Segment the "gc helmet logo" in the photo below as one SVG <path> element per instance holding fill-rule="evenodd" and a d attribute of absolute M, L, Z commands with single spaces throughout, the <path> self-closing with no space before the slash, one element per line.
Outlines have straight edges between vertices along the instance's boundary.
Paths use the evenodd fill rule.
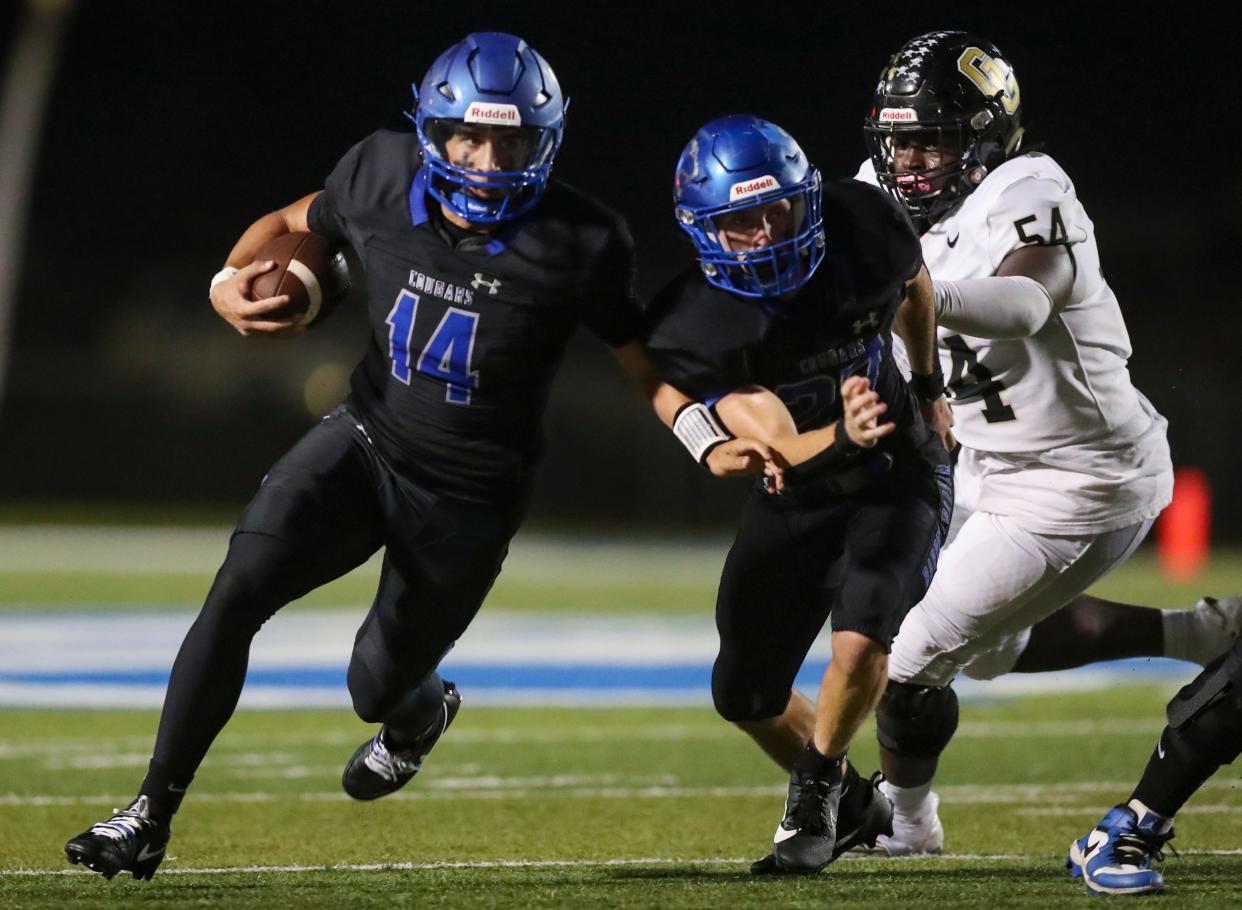
<path fill-rule="evenodd" d="M 730 189 L 729 196 L 730 202 L 758 195 L 773 190 L 779 189 L 779 182 L 772 175 L 765 175 L 753 179 L 733 184 Z"/>

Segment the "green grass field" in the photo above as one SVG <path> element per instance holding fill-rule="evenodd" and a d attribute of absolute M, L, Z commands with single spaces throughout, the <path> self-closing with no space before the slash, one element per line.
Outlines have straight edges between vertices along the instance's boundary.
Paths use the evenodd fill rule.
<path fill-rule="evenodd" d="M 46 604 L 88 607 L 199 605 L 227 548 L 229 528 L 90 528 L 0 525 L 0 609 Z M 699 612 L 713 609 L 717 579 L 729 544 L 728 538 L 649 540 L 622 535 L 582 541 L 520 533 L 504 570 L 486 604 L 487 610 L 592 610 L 596 612 Z M 1202 575 L 1192 580 L 1177 582 L 1164 577 L 1150 548 L 1146 548 L 1091 590 L 1101 597 L 1159 607 L 1188 607 L 1205 593 L 1224 594 L 1242 592 L 1242 550 L 1216 550 Z M 378 558 L 308 596 L 302 603 L 311 606 L 367 605 L 374 594 L 380 562 Z"/>
<path fill-rule="evenodd" d="M 1172 686 L 1143 684 L 1092 692 L 969 703 L 938 780 L 949 855 L 913 861 L 852 856 L 810 879 L 750 879 L 746 863 L 765 853 L 782 808 L 783 776 L 738 732 L 703 708 L 485 708 L 469 703 L 414 785 L 372 805 L 353 803 L 339 790 L 339 770 L 368 730 L 347 712 L 241 712 L 234 718 L 209 756 L 175 825 L 170 855 L 153 882 L 103 879 L 66 866 L 63 841 L 130 800 L 148 759 L 157 720 L 155 712 L 0 710 L 0 907 L 404 907 L 618 907 L 1051 908 L 1096 905 L 1061 866 L 1067 844 L 1128 794 L 1151 750 Z M 227 540 L 225 530 L 11 528 L 0 527 L 0 609 L 189 605 L 200 601 Z M 726 540 L 689 543 L 550 542 L 535 536 L 520 539 L 486 608 L 633 612 L 710 611 Z M 1171 888 L 1159 906 L 1201 908 L 1242 906 L 1242 797 L 1237 769 L 1223 769 L 1178 817 L 1178 850 L 1164 866 Z M 1224 552 L 1193 584 L 1169 584 L 1145 553 L 1095 589 L 1101 595 L 1165 606 L 1187 606 L 1204 593 L 1242 592 L 1242 557 Z M 308 598 L 312 605 L 365 605 L 374 589 L 374 562 Z M 876 766 L 873 730 L 865 729 L 851 756 L 866 773 Z"/>
<path fill-rule="evenodd" d="M 6 712 L 0 716 L 0 907 L 93 907 L 123 899 L 135 906 L 314 907 L 733 907 L 1072 907 L 1091 900 L 1060 866 L 1067 845 L 1129 791 L 1158 731 L 1165 694 L 1158 689 L 1131 687 L 1100 695 L 1041 697 L 968 706 L 939 781 L 949 856 L 922 860 L 847 858 L 812 879 L 751 880 L 745 862 L 764 853 L 782 808 L 782 776 L 742 735 L 700 709 L 465 709 L 416 782 L 394 797 L 369 804 L 352 803 L 339 791 L 339 769 L 365 731 L 350 715 L 324 712 L 240 713 L 217 742 L 177 820 L 169 857 L 152 883 L 63 871 L 62 842 L 128 799 L 141 774 L 157 717 L 142 712 Z M 1242 900 L 1242 856 L 1206 852 L 1236 850 L 1242 828 L 1242 799 L 1236 775 L 1226 772 L 1199 793 L 1179 818 L 1177 845 L 1185 852 L 1164 865 L 1176 907 L 1223 908 Z M 868 771 L 877 761 L 870 729 L 852 755 Z"/>

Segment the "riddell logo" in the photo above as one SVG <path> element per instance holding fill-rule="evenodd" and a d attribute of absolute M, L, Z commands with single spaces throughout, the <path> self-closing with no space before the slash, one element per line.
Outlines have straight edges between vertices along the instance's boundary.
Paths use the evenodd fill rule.
<path fill-rule="evenodd" d="M 468 123 L 482 123 L 515 126 L 521 126 L 521 118 L 518 109 L 515 105 L 509 104 L 482 102 L 475 102 L 470 105 L 465 114 L 464 121 Z"/>
<path fill-rule="evenodd" d="M 910 122 L 918 120 L 917 112 L 909 108 L 885 108 L 880 111 L 879 122 Z"/>
<path fill-rule="evenodd" d="M 755 179 L 736 183 L 730 189 L 729 198 L 731 202 L 780 188 L 779 184 L 773 176 L 765 175 Z"/>

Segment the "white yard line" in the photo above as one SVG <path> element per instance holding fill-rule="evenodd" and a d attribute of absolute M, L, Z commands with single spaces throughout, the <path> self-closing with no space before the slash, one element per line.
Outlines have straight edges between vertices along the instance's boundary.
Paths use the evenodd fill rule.
<path fill-rule="evenodd" d="M 286 865 L 189 868 L 163 865 L 157 874 L 204 875 L 271 873 L 374 872 L 495 869 L 592 868 L 604 869 L 618 867 L 649 866 L 744 866 L 753 861 L 753 857 L 727 858 L 723 857 L 689 858 L 646 857 L 642 858 L 599 860 L 570 859 L 562 860 L 484 860 L 455 862 Z M 859 854 L 847 854 L 841 859 L 852 862 L 996 862 L 1019 862 L 1059 860 L 1061 853 L 1057 852 L 994 854 L 943 854 L 933 857 L 884 857 Z M 32 876 L 36 877 L 96 874 L 84 869 L 18 869 L 0 871 L 0 876 Z M 1182 850 L 1180 856 L 1242 856 L 1242 849 L 1223 850 Z"/>
<path fill-rule="evenodd" d="M 1103 810 L 1098 806 L 1065 806 L 1020 808 L 1015 810 L 1015 814 L 1029 816 L 1052 816 L 1056 817 L 1082 815 L 1101 817 Z M 1242 814 L 1242 805 L 1213 804 L 1184 806 L 1178 813 L 1179 818 L 1185 815 L 1215 815 L 1222 814 L 1229 815 Z"/>
<path fill-rule="evenodd" d="M 428 780 L 423 789 L 404 790 L 386 797 L 387 801 L 571 799 L 652 799 L 765 797 L 784 795 L 787 785 L 782 783 L 740 786 L 686 787 L 660 783 L 632 786 L 580 786 L 584 776 L 506 777 L 487 775 L 474 778 L 462 776 Z M 1093 781 L 1056 784 L 937 785 L 943 804 L 1012 805 L 1026 803 L 1059 803 L 1063 805 L 1017 810 L 1021 814 L 1070 814 L 1088 810 L 1080 807 L 1084 794 L 1122 794 L 1130 791 L 1133 781 Z M 300 792 L 194 792 L 190 798 L 194 803 L 319 802 L 349 802 L 349 798 L 340 790 Z M 76 796 L 0 793 L 0 809 L 34 806 L 106 806 L 126 804 L 132 797 L 123 795 L 94 795 Z M 1209 780 L 1202 789 L 1206 791 L 1233 791 L 1236 785 L 1231 779 Z M 628 777 L 631 782 L 662 780 L 663 776 Z M 599 784 L 608 783 L 614 775 L 598 775 Z M 1242 811 L 1241 806 L 1223 808 L 1218 811 Z M 1102 801 L 1093 811 L 1100 813 L 1107 807 Z M 1182 811 L 1206 811 L 1192 806 Z"/>
<path fill-rule="evenodd" d="M 722 741 L 736 740 L 740 733 L 723 722 L 704 725 L 658 724 L 635 728 L 617 727 L 593 727 L 529 729 L 507 728 L 485 729 L 454 729 L 449 742 L 456 745 L 478 744 L 497 745 L 573 743 Z M 1154 715 L 1151 719 L 1128 721 L 1037 721 L 1026 723 L 999 721 L 962 721 L 955 738 L 1038 738 L 1116 735 L 1153 736 L 1159 732 L 1162 718 Z M 154 735 L 154 723 L 150 735 L 122 737 L 103 742 L 97 737 L 60 737 L 36 741 L 0 739 L 0 760 L 42 757 L 52 753 L 86 753 L 101 762 L 108 762 L 106 757 L 151 747 Z M 279 737 L 282 747 L 353 746 L 368 733 L 361 725 L 358 732 L 333 731 L 293 733 Z M 272 736 L 266 733 L 234 733 L 226 731 L 214 747 L 212 756 L 240 748 L 254 749 L 254 743 L 271 742 Z M 143 765 L 150 756 L 144 752 Z"/>
<path fill-rule="evenodd" d="M 511 728 L 485 729 L 460 729 L 455 726 L 451 738 L 444 741 L 456 745 L 505 745 L 577 743 L 720 741 L 736 740 L 741 734 L 729 725 L 720 722 L 711 726 L 655 725 L 639 728 L 608 727 L 554 728 L 524 730 Z M 154 740 L 155 726 L 153 721 L 151 733 L 143 736 L 131 736 L 103 741 L 100 736 L 26 740 L 0 740 L 0 760 L 46 757 L 58 753 L 85 753 L 90 756 L 106 756 L 143 748 L 150 749 Z M 283 735 L 278 738 L 283 747 L 347 746 L 351 749 L 375 730 L 359 724 L 357 732 L 331 731 Z M 271 733 L 232 733 L 226 731 L 213 747 L 212 756 L 223 755 L 240 748 L 256 752 L 255 745 L 273 742 Z"/>

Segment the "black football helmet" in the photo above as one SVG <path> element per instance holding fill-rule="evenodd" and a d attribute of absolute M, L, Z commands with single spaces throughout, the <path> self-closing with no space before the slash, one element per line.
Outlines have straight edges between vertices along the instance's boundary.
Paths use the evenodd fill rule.
<path fill-rule="evenodd" d="M 1019 152 L 1023 134 L 1019 88 L 1012 67 L 997 46 L 985 38 L 963 31 L 933 31 L 910 40 L 890 60 L 882 72 L 863 127 L 879 184 L 890 191 L 908 210 L 920 230 L 925 230 L 979 185 L 990 170 Z M 933 169 L 898 171 L 894 151 L 909 146 L 960 154 L 957 160 Z"/>

